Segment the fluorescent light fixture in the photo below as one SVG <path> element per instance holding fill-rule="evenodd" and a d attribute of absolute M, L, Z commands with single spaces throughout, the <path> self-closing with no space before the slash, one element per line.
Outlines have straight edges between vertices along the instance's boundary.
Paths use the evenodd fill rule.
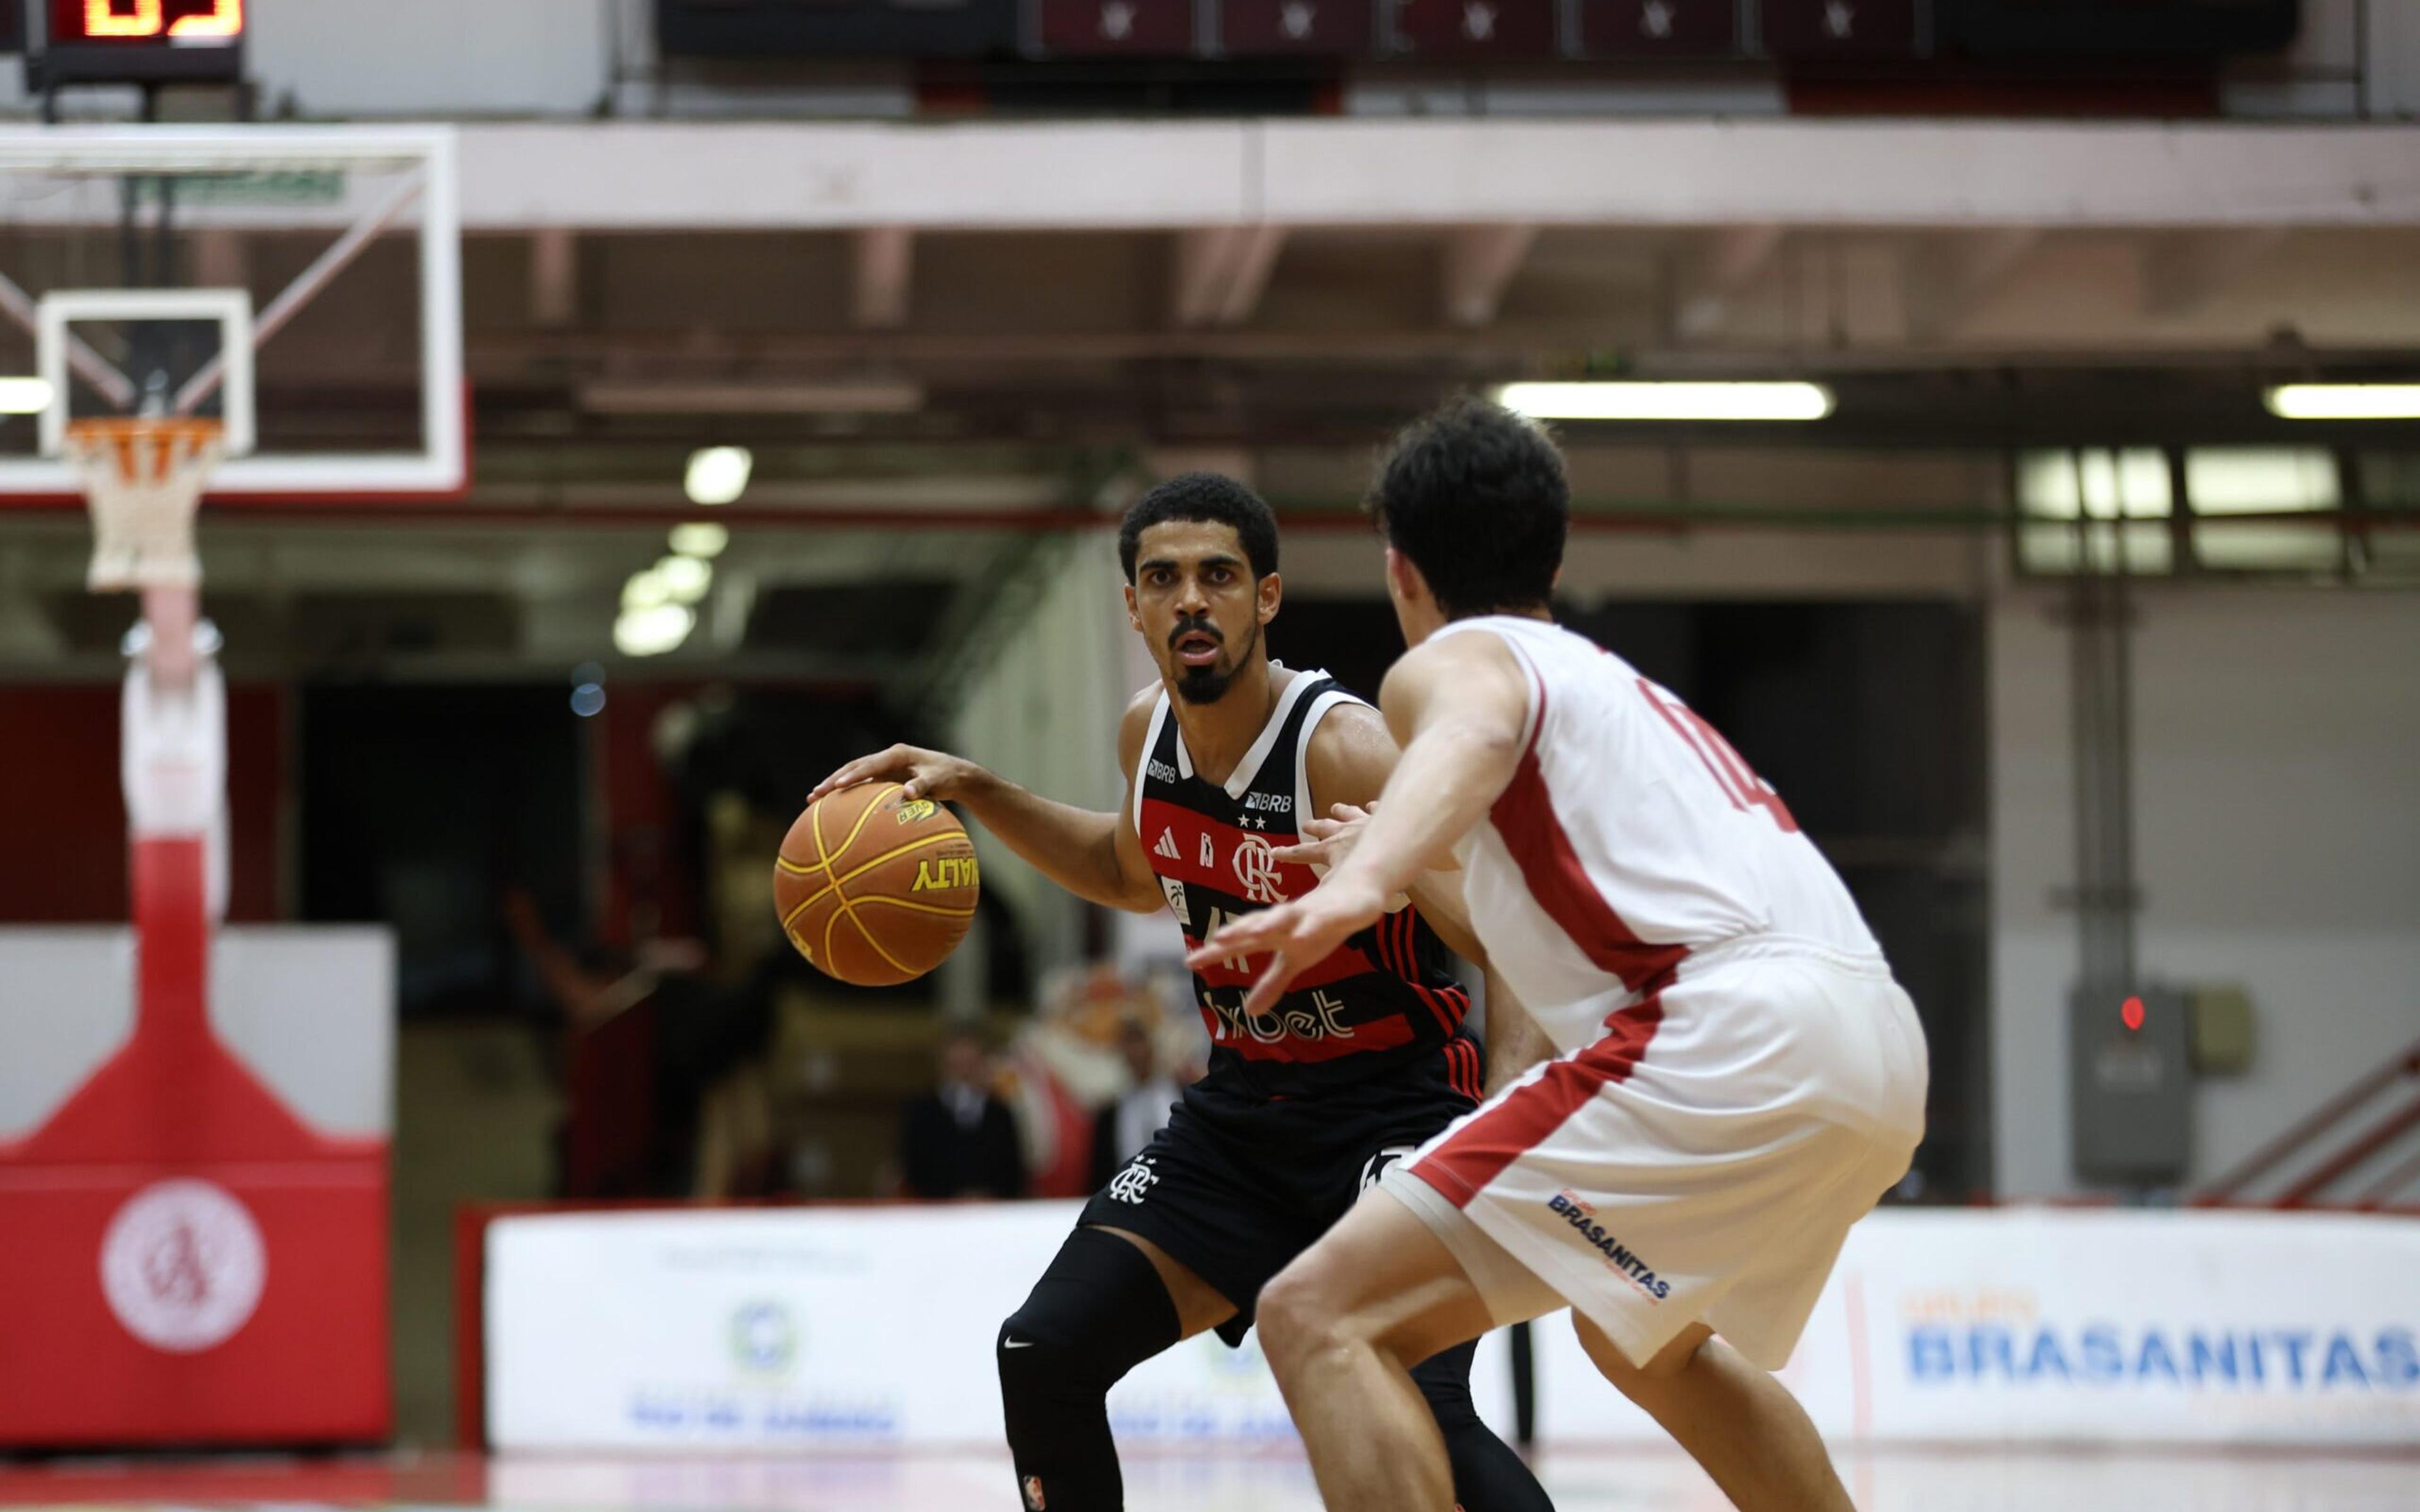
<path fill-rule="evenodd" d="M 614 644 L 623 654 L 638 657 L 658 655 L 675 649 L 689 635 L 696 621 L 692 609 L 677 604 L 661 604 L 650 608 L 627 609 L 617 617 L 613 628 Z"/>
<path fill-rule="evenodd" d="M 672 528 L 668 540 L 670 549 L 676 554 L 704 560 L 716 557 L 727 547 L 730 533 L 726 527 L 717 522 L 700 521 L 684 523 Z"/>
<path fill-rule="evenodd" d="M 673 601 L 670 587 L 653 568 L 633 574 L 626 582 L 621 597 L 621 608 L 626 612 L 656 608 Z"/>
<path fill-rule="evenodd" d="M 687 605 L 695 603 L 705 596 L 711 584 L 712 567 L 706 562 L 690 556 L 674 555 L 661 558 L 651 571 L 662 585 L 671 602 Z"/>
<path fill-rule="evenodd" d="M 1523 415 L 1544 420 L 1789 422 L 1820 420 L 1832 412 L 1836 403 L 1830 390 L 1819 384 L 1796 381 L 1522 382 L 1507 384 L 1496 392 L 1497 402 Z"/>
<path fill-rule="evenodd" d="M 705 507 L 735 502 L 745 491 L 752 467 L 752 455 L 746 447 L 720 446 L 697 450 L 690 457 L 685 475 L 685 492 L 691 502 Z"/>
<path fill-rule="evenodd" d="M 2420 383 L 2318 383 L 2277 385 L 2265 390 L 2264 400 L 2269 412 L 2281 419 L 2345 421 L 2420 419 Z"/>
<path fill-rule="evenodd" d="M 0 377 L 0 414 L 38 414 L 50 408 L 55 392 L 50 381 L 39 377 Z"/>

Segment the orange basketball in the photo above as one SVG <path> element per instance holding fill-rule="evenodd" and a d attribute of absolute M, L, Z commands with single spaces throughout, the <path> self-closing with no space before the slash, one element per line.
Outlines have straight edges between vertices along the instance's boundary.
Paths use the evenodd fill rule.
<path fill-rule="evenodd" d="M 835 978 L 861 986 L 892 986 L 921 977 L 945 960 L 970 929 L 979 896 L 978 863 L 970 841 L 955 816 L 932 799 L 906 800 L 899 783 L 866 782 L 828 795 L 807 808 L 787 832 L 775 865 L 775 897 L 784 933 L 807 960 Z"/>

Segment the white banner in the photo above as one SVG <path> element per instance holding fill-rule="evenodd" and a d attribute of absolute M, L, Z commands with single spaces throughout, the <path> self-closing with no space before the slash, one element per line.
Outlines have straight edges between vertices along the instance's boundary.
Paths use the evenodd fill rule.
<path fill-rule="evenodd" d="M 2420 1222 L 2386 1217 L 2251 1212 L 2015 1209 L 1879 1211 L 1855 1227 L 1797 1350 L 1781 1377 L 1834 1442 L 1882 1441 L 2420 1444 Z M 1655 1427 L 1602 1381 L 1562 1320 L 1541 1320 L 1537 1339 L 1539 1438 L 1556 1443 L 1610 1442 L 1654 1435 Z"/>
<path fill-rule="evenodd" d="M 1077 1201 L 998 1205 L 578 1213 L 502 1218 L 488 1230 L 486 1284 L 488 1422 L 491 1444 L 507 1448 L 775 1447 L 1000 1443 L 1002 1430 L 994 1348 L 996 1335 L 1054 1256 L 1082 1208 Z M 1113 1429 L 1126 1443 L 1293 1441 L 1292 1426 L 1253 1339 L 1235 1351 L 1205 1334 L 1136 1368 L 1109 1396 Z M 1473 1386 L 1492 1416 L 1510 1416 L 1510 1385 L 1500 1343 L 1483 1354 Z"/>
<path fill-rule="evenodd" d="M 2313 1215 L 2012 1211 L 1878 1212 L 1856 1228 L 1784 1380 L 1833 1440 L 2420 1443 L 2420 1222 Z M 488 1417 L 491 1443 L 507 1450 L 997 1444 L 1001 1432 L 993 1339 L 1065 1236 L 1079 1204 L 573 1213 L 501 1218 L 489 1230 L 486 1282 Z M 1288 1442 L 1293 1430 L 1254 1347 L 1233 1352 L 1207 1335 L 1141 1365 L 1110 1395 L 1111 1423 L 1124 1443 Z M 1540 1440 L 1573 1444 L 1658 1437 L 1657 1428 L 1596 1375 L 1560 1317 L 1535 1324 Z M 1473 1394 L 1489 1421 L 1507 1429 L 1511 1392 L 1501 1335 L 1482 1349 Z"/>

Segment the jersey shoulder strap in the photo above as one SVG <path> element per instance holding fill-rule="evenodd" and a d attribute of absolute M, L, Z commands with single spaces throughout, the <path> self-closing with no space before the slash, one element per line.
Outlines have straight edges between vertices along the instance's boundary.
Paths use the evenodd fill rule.
<path fill-rule="evenodd" d="M 1368 707 L 1367 702 L 1353 694 L 1323 671 L 1305 675 L 1317 677 L 1322 685 L 1312 688 L 1300 707 L 1300 725 L 1295 736 L 1294 767 L 1295 817 L 1297 831 L 1301 823 L 1322 813 L 1314 805 L 1309 768 L 1309 749 L 1320 721 L 1334 708 L 1351 703 Z"/>
<path fill-rule="evenodd" d="M 1132 804 L 1129 817 L 1139 837 L 1142 832 L 1142 807 L 1155 763 L 1169 764 L 1169 753 L 1161 748 L 1169 743 L 1167 736 L 1171 716 L 1170 696 L 1163 687 L 1155 703 L 1132 778 Z"/>

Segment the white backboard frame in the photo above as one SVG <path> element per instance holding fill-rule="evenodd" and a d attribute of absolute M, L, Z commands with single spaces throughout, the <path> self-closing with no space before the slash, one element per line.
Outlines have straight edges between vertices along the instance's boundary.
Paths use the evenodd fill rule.
<path fill-rule="evenodd" d="M 240 288 L 107 289 L 54 290 L 39 301 L 36 330 L 38 373 L 50 386 L 53 401 L 39 416 L 39 453 L 45 459 L 64 456 L 70 378 L 69 354 L 70 326 L 82 320 L 209 320 L 218 325 L 223 373 L 218 385 L 225 457 L 237 459 L 253 452 L 256 435 L 253 378 L 254 320 L 250 293 Z"/>
<path fill-rule="evenodd" d="M 231 371 L 239 356 L 249 369 L 254 343 L 268 340 L 325 278 L 396 216 L 416 207 L 421 339 L 420 398 L 422 448 L 411 452 L 237 455 L 233 387 L 228 393 L 229 455 L 218 468 L 204 501 L 306 497 L 316 500 L 451 499 L 468 489 L 468 411 L 461 313 L 459 188 L 456 132 L 451 127 L 141 126 L 47 127 L 0 126 L 0 173 L 116 174 L 299 170 L 318 167 L 384 168 L 408 173 L 410 189 L 332 226 L 338 236 L 328 255 L 249 322 L 253 337 L 222 349 Z M 68 395 L 65 368 L 54 375 L 52 409 L 42 416 L 40 456 L 0 458 L 0 503 L 79 501 L 82 489 L 71 465 L 59 454 Z M 0 291 L 0 309 L 40 329 L 49 314 L 14 288 Z M 188 302 L 209 290 L 72 290 L 71 310 L 93 294 L 169 294 Z M 188 308 L 132 317 L 197 318 Z M 85 302 L 74 318 L 116 318 Z"/>

